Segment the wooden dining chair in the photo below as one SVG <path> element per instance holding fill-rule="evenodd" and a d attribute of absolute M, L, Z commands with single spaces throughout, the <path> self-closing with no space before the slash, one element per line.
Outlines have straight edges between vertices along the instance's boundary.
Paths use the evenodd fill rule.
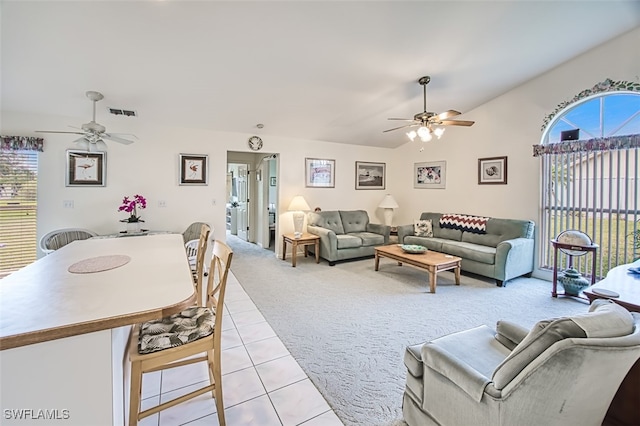
<path fill-rule="evenodd" d="M 165 318 L 151 321 L 135 326 L 130 337 L 127 350 L 131 364 L 131 380 L 129 418 L 129 426 L 136 426 L 139 420 L 208 392 L 214 397 L 220 426 L 225 426 L 225 421 L 221 375 L 221 336 L 224 301 L 227 279 L 233 253 L 227 245 L 219 241 L 214 241 L 209 277 L 207 283 L 206 302 L 204 307 L 196 306 Z M 146 373 L 192 364 L 198 362 L 207 362 L 210 376 L 209 384 L 189 393 L 140 412 L 141 404 L 142 376 Z"/>
<path fill-rule="evenodd" d="M 211 228 L 208 224 L 202 223 L 199 238 L 197 241 L 197 246 L 195 250 L 192 250 L 193 243 L 189 244 L 189 248 L 185 244 L 185 248 L 187 251 L 187 256 L 192 272 L 193 283 L 196 289 L 197 298 L 197 305 L 202 307 L 202 289 L 204 280 L 208 273 L 208 268 L 205 258 L 208 244 L 208 240 L 211 232 Z"/>

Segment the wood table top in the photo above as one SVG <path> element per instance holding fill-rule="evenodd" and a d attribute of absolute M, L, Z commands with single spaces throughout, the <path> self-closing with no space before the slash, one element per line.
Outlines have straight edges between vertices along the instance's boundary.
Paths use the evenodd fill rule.
<path fill-rule="evenodd" d="M 460 262 L 462 259 L 458 257 L 430 250 L 428 250 L 424 253 L 415 254 L 413 253 L 408 253 L 402 250 L 401 244 L 391 244 L 389 245 L 379 246 L 375 247 L 376 251 L 393 256 L 393 258 L 399 258 L 417 263 L 422 263 L 426 265 L 437 265 L 455 262 Z"/>

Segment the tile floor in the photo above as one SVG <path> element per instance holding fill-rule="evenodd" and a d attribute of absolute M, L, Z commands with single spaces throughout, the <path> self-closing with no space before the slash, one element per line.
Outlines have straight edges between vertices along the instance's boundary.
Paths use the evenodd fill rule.
<path fill-rule="evenodd" d="M 222 337 L 222 377 L 226 423 L 230 426 L 252 425 L 265 426 L 342 426 L 342 423 L 276 335 L 232 273 L 228 276 Z M 208 380 L 208 374 L 204 362 L 145 375 L 142 390 L 142 409 L 191 391 L 195 384 Z M 208 393 L 144 419 L 139 424 L 143 426 L 170 426 L 187 425 L 192 426 L 219 425 L 214 400 Z"/>

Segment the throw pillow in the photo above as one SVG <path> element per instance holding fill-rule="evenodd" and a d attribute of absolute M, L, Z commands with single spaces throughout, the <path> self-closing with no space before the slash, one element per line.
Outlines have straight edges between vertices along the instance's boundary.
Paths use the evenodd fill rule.
<path fill-rule="evenodd" d="M 433 233 L 432 222 L 431 220 L 419 220 L 415 222 L 414 229 L 414 235 L 424 237 L 433 237 Z"/>
<path fill-rule="evenodd" d="M 457 229 L 465 232 L 469 232 L 479 234 L 486 234 L 486 229 L 487 221 L 491 218 L 477 216 L 457 214 L 443 214 L 440 219 L 439 223 L 441 228 Z"/>

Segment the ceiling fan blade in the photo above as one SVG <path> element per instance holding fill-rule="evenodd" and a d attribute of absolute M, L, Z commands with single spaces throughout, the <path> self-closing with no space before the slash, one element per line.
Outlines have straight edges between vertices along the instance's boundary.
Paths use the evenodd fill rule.
<path fill-rule="evenodd" d="M 435 121 L 439 121 L 447 119 L 461 114 L 462 113 L 454 110 L 447 110 L 431 118 L 430 120 Z"/>
<path fill-rule="evenodd" d="M 456 120 L 444 120 L 437 124 L 444 125 L 448 125 L 467 126 L 471 126 L 475 123 L 474 121 Z"/>
<path fill-rule="evenodd" d="M 418 123 L 413 123 L 415 124 L 411 124 L 398 127 L 385 130 L 382 132 L 388 132 L 401 129 L 404 128 L 417 126 L 420 124 Z"/>
<path fill-rule="evenodd" d="M 112 134 L 104 133 L 100 135 L 101 138 L 109 140 L 127 145 L 134 143 L 133 141 L 122 138 L 119 137 Z"/>
<path fill-rule="evenodd" d="M 415 119 L 411 119 L 397 118 L 388 118 L 388 120 L 406 121 L 415 121 Z"/>
<path fill-rule="evenodd" d="M 70 134 L 78 134 L 82 135 L 86 134 L 83 132 L 77 132 L 59 131 L 36 131 L 34 132 L 41 133 L 51 133 Z"/>

